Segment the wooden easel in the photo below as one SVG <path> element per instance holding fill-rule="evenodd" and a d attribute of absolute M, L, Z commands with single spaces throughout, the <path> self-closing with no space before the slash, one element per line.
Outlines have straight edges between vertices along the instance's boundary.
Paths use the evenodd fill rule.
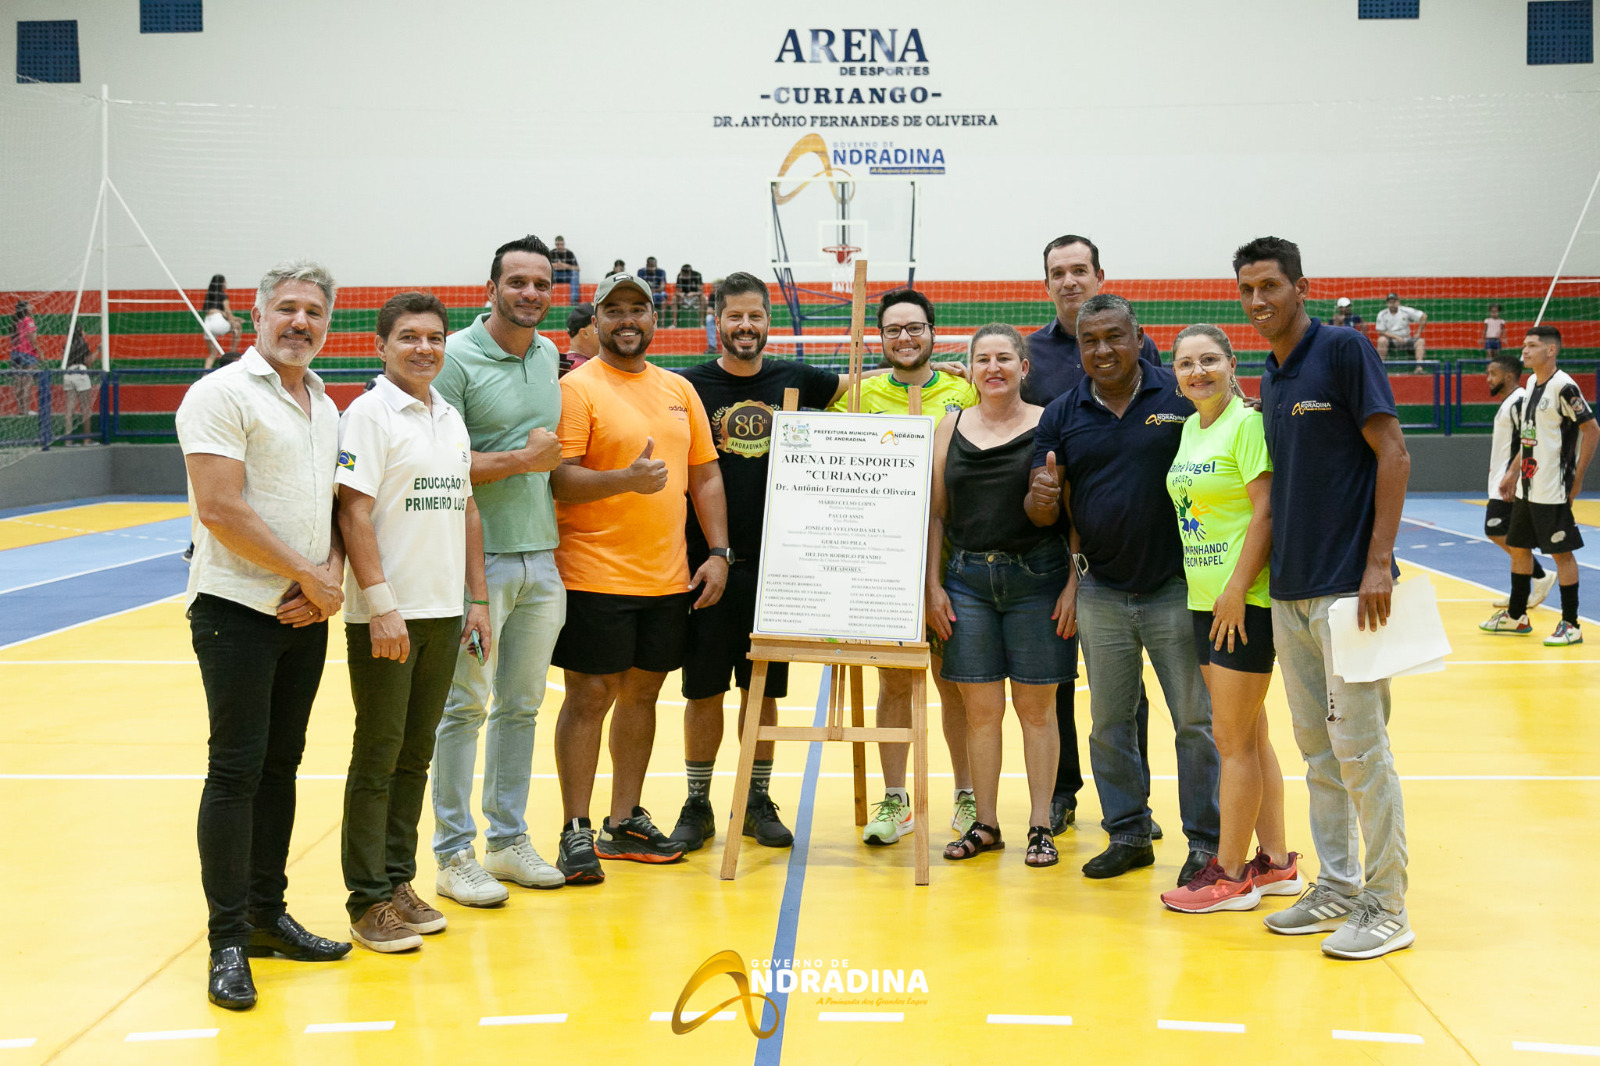
<path fill-rule="evenodd" d="M 867 825 L 865 743 L 909 743 L 912 747 L 914 884 L 928 885 L 927 736 L 926 672 L 930 662 L 927 642 L 828 638 L 752 634 L 749 657 L 753 663 L 731 814 L 725 838 L 720 878 L 731 881 L 736 874 L 742 835 L 742 821 L 748 797 L 757 743 L 764 741 L 790 740 L 851 742 L 856 826 Z M 826 724 L 822 726 L 762 726 L 760 720 L 768 663 L 820 663 L 832 667 Z M 913 670 L 910 728 L 864 726 L 864 666 Z M 866 262 L 857 259 L 853 289 L 850 362 L 847 390 L 849 412 L 859 413 L 863 347 Z M 921 414 L 921 389 L 913 386 L 908 395 L 909 413 Z M 783 410 L 798 410 L 798 389 L 786 389 Z M 851 725 L 844 723 L 847 684 L 851 709 Z"/>

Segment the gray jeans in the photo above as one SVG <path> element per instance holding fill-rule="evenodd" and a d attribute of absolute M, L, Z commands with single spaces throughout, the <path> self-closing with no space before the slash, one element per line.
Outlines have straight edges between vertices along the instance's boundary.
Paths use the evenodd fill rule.
<path fill-rule="evenodd" d="M 1407 852 L 1402 793 L 1387 733 L 1390 704 L 1390 681 L 1346 684 L 1334 671 L 1328 613 L 1337 596 L 1295 601 L 1272 600 L 1274 639 L 1298 745 L 1306 762 L 1311 832 L 1321 869 L 1321 883 L 1348 897 L 1362 897 L 1392 914 L 1405 906 Z M 1359 848 L 1364 837 L 1366 845 L 1365 889 Z"/>

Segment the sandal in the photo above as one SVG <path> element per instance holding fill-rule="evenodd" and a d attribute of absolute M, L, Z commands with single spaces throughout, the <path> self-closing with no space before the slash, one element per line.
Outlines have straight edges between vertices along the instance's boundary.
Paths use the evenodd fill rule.
<path fill-rule="evenodd" d="M 965 860 L 987 851 L 1004 849 L 1005 844 L 997 828 L 975 821 L 961 838 L 945 846 L 942 857 L 949 860 Z M 989 837 L 985 841 L 984 833 Z"/>
<path fill-rule="evenodd" d="M 1054 843 L 1053 834 L 1048 826 L 1033 826 L 1028 829 L 1028 844 L 1025 857 L 1025 865 L 1042 868 L 1056 865 L 1059 861 L 1059 853 Z"/>

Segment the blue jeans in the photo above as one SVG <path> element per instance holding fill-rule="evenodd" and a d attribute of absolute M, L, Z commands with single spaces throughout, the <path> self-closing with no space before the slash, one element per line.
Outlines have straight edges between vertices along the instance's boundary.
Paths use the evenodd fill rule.
<path fill-rule="evenodd" d="M 580 302 L 580 274 L 575 271 L 558 273 L 554 279 L 557 286 L 565 284 L 569 286 L 570 296 L 570 305 L 575 308 Z"/>
<path fill-rule="evenodd" d="M 566 594 L 551 551 L 487 554 L 485 560 L 492 634 L 490 653 L 482 666 L 466 647 L 460 650 L 449 695 L 437 732 L 433 762 L 434 852 L 441 863 L 475 841 L 476 831 L 471 806 L 478 732 L 487 718 L 482 809 L 487 821 L 486 838 L 490 850 L 502 849 L 527 831 L 525 817 L 537 714 L 544 697 L 552 650 L 565 620 Z"/>
<path fill-rule="evenodd" d="M 1274 638 L 1297 743 L 1307 765 L 1310 827 L 1320 866 L 1319 881 L 1348 898 L 1363 897 L 1391 914 L 1402 910 L 1407 886 L 1407 848 L 1402 793 L 1386 728 L 1391 709 L 1389 680 L 1349 684 L 1333 672 L 1328 610 L 1338 597 L 1329 596 L 1297 601 L 1272 600 Z M 1359 851 L 1362 837 L 1366 844 L 1365 872 Z"/>
<path fill-rule="evenodd" d="M 953 550 L 943 580 L 956 620 L 943 650 L 941 674 L 948 681 L 973 684 L 1010 680 L 1024 684 L 1040 685 L 1070 683 L 1076 676 L 1077 645 L 1074 638 L 1062 640 L 1051 617 L 1069 573 L 1069 557 L 1059 538 L 1053 538 L 1022 556 L 1008 553 Z"/>
<path fill-rule="evenodd" d="M 1211 704 L 1196 660 L 1185 580 L 1180 574 L 1150 593 L 1124 593 L 1096 582 L 1092 573 L 1083 576 L 1076 601 L 1081 641 L 1088 674 L 1092 722 L 1090 741 L 1091 764 L 1110 841 L 1139 847 L 1150 844 L 1150 817 L 1136 729 L 1136 712 L 1140 696 L 1144 652 L 1148 653 L 1169 709 L 1176 733 L 1180 809 L 1189 849 L 1215 855 L 1221 825 L 1218 800 L 1220 762 L 1211 731 Z"/>

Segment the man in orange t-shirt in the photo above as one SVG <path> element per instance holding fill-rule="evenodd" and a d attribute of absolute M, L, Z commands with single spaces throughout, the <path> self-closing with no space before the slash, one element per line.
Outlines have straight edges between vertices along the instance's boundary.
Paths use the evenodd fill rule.
<path fill-rule="evenodd" d="M 687 616 L 692 609 L 716 604 L 727 580 L 729 556 L 724 489 L 710 426 L 697 392 L 684 378 L 648 364 L 645 356 L 657 323 L 651 288 L 636 276 L 624 273 L 608 277 L 596 289 L 594 318 L 601 353 L 561 379 L 562 413 L 559 428 L 563 462 L 551 475 L 560 539 L 555 558 L 568 593 L 567 618 L 551 659 L 564 670 L 566 693 L 556 727 L 555 751 L 565 814 L 557 866 L 573 884 L 603 881 L 599 857 L 654 863 L 681 861 L 686 847 L 662 834 L 639 803 L 654 738 L 656 698 L 667 673 L 682 666 Z M 611 809 L 596 839 L 588 816 L 604 718 L 614 702 L 617 710 L 609 732 L 613 774 Z M 685 535 L 688 495 L 711 549 L 708 560 L 690 577 Z"/>

